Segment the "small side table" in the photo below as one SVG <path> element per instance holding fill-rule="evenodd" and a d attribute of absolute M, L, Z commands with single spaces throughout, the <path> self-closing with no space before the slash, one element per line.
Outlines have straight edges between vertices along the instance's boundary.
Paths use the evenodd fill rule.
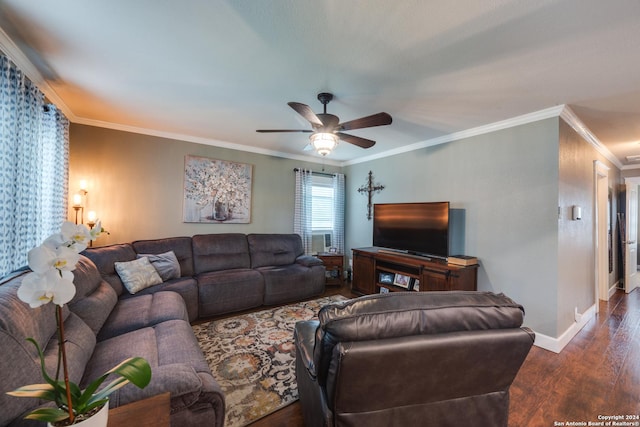
<path fill-rule="evenodd" d="M 169 392 L 114 408 L 109 410 L 109 414 L 107 427 L 125 426 L 146 427 L 170 427 L 170 394 Z"/>
<path fill-rule="evenodd" d="M 318 253 L 317 257 L 323 261 L 326 271 L 326 285 L 335 285 L 342 286 L 344 282 L 344 255 L 340 253 L 333 253 L 321 252 L 323 253 Z"/>

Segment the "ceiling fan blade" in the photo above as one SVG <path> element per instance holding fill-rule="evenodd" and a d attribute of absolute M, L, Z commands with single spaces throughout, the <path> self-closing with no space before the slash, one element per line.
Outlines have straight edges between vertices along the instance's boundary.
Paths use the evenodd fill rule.
<path fill-rule="evenodd" d="M 339 127 L 340 130 L 350 130 L 377 126 L 388 125 L 392 123 L 392 117 L 388 113 L 382 112 L 377 114 L 356 119 L 340 124 Z"/>
<path fill-rule="evenodd" d="M 305 133 L 310 133 L 314 131 L 310 130 L 299 130 L 283 129 L 285 130 L 278 129 L 275 129 L 271 130 L 256 130 L 256 132 L 263 133 L 279 133 L 286 132 Z"/>
<path fill-rule="evenodd" d="M 372 147 L 376 143 L 375 141 L 339 132 L 335 133 L 340 139 L 365 149 Z"/>
<path fill-rule="evenodd" d="M 322 122 L 308 105 L 296 102 L 289 102 L 288 105 L 313 125 L 321 127 L 323 124 Z"/>

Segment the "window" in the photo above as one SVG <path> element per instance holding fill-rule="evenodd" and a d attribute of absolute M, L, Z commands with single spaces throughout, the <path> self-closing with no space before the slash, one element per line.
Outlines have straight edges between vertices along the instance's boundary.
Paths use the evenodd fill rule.
<path fill-rule="evenodd" d="M 341 254 L 344 250 L 344 191 L 345 185 L 344 175 L 336 173 L 332 175 L 320 174 L 314 174 L 309 170 L 295 169 L 296 177 L 294 222 L 294 232 L 301 236 L 305 252 L 309 254 L 324 251 L 327 246 L 334 247 Z"/>
<path fill-rule="evenodd" d="M 312 178 L 312 230 L 314 233 L 319 232 L 332 231 L 334 228 L 334 213 L 335 209 L 333 181 L 332 177 L 314 175 Z"/>

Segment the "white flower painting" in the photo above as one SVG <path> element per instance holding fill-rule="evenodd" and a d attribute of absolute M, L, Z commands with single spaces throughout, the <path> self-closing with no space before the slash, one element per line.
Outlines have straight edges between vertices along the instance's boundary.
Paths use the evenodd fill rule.
<path fill-rule="evenodd" d="M 184 196 L 183 221 L 199 223 L 250 223 L 252 175 L 252 165 L 225 161 L 195 156 L 185 156 Z"/>

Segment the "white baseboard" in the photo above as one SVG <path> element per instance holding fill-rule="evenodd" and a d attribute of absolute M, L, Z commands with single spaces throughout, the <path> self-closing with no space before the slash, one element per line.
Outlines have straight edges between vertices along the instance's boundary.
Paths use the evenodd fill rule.
<path fill-rule="evenodd" d="M 585 325 L 590 319 L 594 317 L 596 312 L 595 310 L 596 306 L 594 304 L 582 314 L 579 322 L 574 322 L 559 338 L 553 338 L 540 333 L 535 333 L 536 336 L 534 344 L 539 347 L 559 354 L 562 350 Z"/>
<path fill-rule="evenodd" d="M 609 293 L 609 298 L 611 298 L 614 293 L 615 293 L 618 288 L 619 284 L 619 282 L 616 282 L 611 288 L 610 286 Z"/>

